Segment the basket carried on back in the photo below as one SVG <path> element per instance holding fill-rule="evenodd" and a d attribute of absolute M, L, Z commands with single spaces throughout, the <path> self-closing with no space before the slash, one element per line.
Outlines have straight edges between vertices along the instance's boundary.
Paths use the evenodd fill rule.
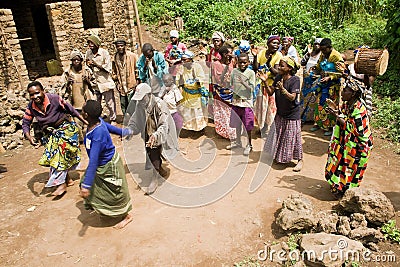
<path fill-rule="evenodd" d="M 386 71 L 388 64 L 389 58 L 389 54 L 387 50 L 371 49 L 366 48 L 364 49 L 360 49 L 355 57 L 355 61 L 354 65 L 356 73 L 361 74 L 365 74 L 375 76 L 379 75 L 383 75 Z"/>

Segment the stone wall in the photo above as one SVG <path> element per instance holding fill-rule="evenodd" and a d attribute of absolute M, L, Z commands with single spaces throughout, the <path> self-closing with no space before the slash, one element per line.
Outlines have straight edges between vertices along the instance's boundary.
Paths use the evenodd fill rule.
<path fill-rule="evenodd" d="M 47 4 L 46 8 L 49 20 L 51 32 L 57 60 L 59 60 L 62 64 L 63 68 L 67 67 L 70 63 L 70 57 L 69 59 L 70 52 L 74 49 L 78 49 L 83 52 L 85 43 L 85 38 L 83 23 L 81 5 L 79 1 L 73 2 L 62 2 Z"/>
<path fill-rule="evenodd" d="M 89 29 L 85 30 L 82 15 L 81 4 L 79 1 L 69 2 L 62 2 L 47 4 L 46 6 L 56 54 L 56 58 L 61 62 L 63 68 L 67 67 L 70 63 L 69 55 L 73 48 L 79 49 L 84 54 L 87 49 L 86 38 L 91 34 L 97 34 L 102 41 L 102 47 L 108 50 L 112 54 L 116 51 L 113 43 L 116 38 L 122 38 L 126 39 L 128 43 L 128 47 L 133 47 L 136 43 L 136 34 L 134 22 L 134 11 L 132 1 L 128 0 L 124 1 L 112 0 L 97 0 L 96 3 L 97 12 L 100 28 Z"/>
<path fill-rule="evenodd" d="M 28 81 L 28 73 L 25 64 L 18 37 L 17 31 L 11 10 L 7 9 L 0 9 L 0 35 L 1 39 L 0 46 L 0 87 L 1 93 L 5 92 L 9 89 L 19 88 L 20 84 L 19 75 L 20 75 L 23 81 L 23 87 Z"/>

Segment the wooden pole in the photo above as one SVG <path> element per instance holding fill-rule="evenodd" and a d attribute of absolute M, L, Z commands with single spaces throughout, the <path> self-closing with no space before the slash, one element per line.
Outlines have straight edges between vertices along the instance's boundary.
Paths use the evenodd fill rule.
<path fill-rule="evenodd" d="M 139 14 L 136 0 L 132 0 L 135 13 L 137 27 L 138 37 L 139 41 L 138 54 L 140 54 L 143 44 L 141 29 Z"/>

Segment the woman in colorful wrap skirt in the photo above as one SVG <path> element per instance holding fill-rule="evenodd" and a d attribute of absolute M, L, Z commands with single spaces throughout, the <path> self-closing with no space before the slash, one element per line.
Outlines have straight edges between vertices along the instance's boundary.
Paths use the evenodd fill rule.
<path fill-rule="evenodd" d="M 45 187 L 52 187 L 57 186 L 57 189 L 51 194 L 55 196 L 62 196 L 66 191 L 67 185 L 74 185 L 68 174 L 68 171 L 75 169 L 80 161 L 79 134 L 79 130 L 77 125 L 70 116 L 75 117 L 86 123 L 82 116 L 68 103 L 63 100 L 59 95 L 53 94 L 45 94 L 42 84 L 37 81 L 29 83 L 27 89 L 31 100 L 26 109 L 22 122 L 22 126 L 24 135 L 33 146 L 37 147 L 41 146 L 30 133 L 30 127 L 34 117 L 38 122 L 39 126 L 42 130 L 43 134 L 41 141 L 45 148 L 44 152 L 39 162 L 40 165 L 50 167 L 49 179 Z"/>
<path fill-rule="evenodd" d="M 348 79 L 341 94 L 344 103 L 339 110 L 333 102 L 327 107 L 327 111 L 336 118 L 336 124 L 334 127 L 328 151 L 328 157 L 325 169 L 325 178 L 331 186 L 332 193 L 337 197 L 341 197 L 347 189 L 359 186 L 362 180 L 373 145 L 373 141 L 369 121 L 368 113 L 365 104 L 361 101 L 362 87 L 356 80 Z"/>

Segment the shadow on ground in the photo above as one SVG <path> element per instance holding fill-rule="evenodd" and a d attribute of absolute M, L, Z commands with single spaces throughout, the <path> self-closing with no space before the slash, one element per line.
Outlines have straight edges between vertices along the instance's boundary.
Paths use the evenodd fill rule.
<path fill-rule="evenodd" d="M 330 188 L 329 184 L 325 181 L 304 176 L 300 175 L 294 175 L 290 176 L 284 176 L 280 178 L 278 183 L 280 184 L 284 183 L 289 185 L 280 185 L 275 187 L 284 188 L 296 191 L 305 195 L 307 195 L 321 201 L 334 201 L 335 199 L 330 192 Z"/>
<path fill-rule="evenodd" d="M 83 236 L 87 233 L 86 232 L 89 227 L 102 228 L 107 227 L 111 227 L 115 225 L 124 219 L 124 217 L 119 217 L 117 218 L 104 216 L 100 215 L 94 211 L 92 210 L 87 210 L 84 204 L 83 200 L 76 203 L 76 207 L 80 210 L 81 214 L 76 218 L 82 223 L 82 227 L 78 233 L 79 236 Z"/>

